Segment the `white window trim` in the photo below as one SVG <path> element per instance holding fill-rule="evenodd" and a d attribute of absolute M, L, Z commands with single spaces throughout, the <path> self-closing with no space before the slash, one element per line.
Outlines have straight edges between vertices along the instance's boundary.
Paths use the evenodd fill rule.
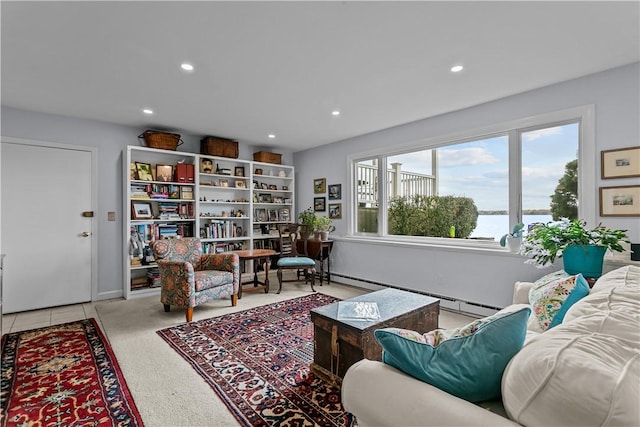
<path fill-rule="evenodd" d="M 597 226 L 596 169 L 597 164 L 595 140 L 595 106 L 590 104 L 543 114 L 434 137 L 396 144 L 392 149 L 384 150 L 380 149 L 358 152 L 347 156 L 347 164 L 349 183 L 346 194 L 350 207 L 347 211 L 347 237 L 374 242 L 401 242 L 405 244 L 424 246 L 469 247 L 473 248 L 494 249 L 498 242 L 480 242 L 472 240 L 421 237 L 381 235 L 377 233 L 364 233 L 356 231 L 356 222 L 357 202 L 353 193 L 354 185 L 356 180 L 354 162 L 366 159 L 379 158 L 379 165 L 383 163 L 381 158 L 423 149 L 436 148 L 442 146 L 490 137 L 499 134 L 509 136 L 509 145 L 515 141 L 520 144 L 518 133 L 536 128 L 578 121 L 579 125 L 579 145 L 578 149 L 579 175 L 578 180 L 579 218 L 586 221 L 589 226 Z M 509 163 L 510 171 L 509 185 L 510 223 L 515 223 L 518 212 L 513 208 L 516 204 L 520 207 L 519 195 L 521 186 L 520 151 L 509 149 Z M 386 206 L 386 186 L 379 182 L 384 179 L 384 174 L 378 174 L 380 194 L 378 218 L 383 227 L 386 227 L 386 217 L 383 213 Z M 517 173 L 516 178 L 511 173 Z"/>

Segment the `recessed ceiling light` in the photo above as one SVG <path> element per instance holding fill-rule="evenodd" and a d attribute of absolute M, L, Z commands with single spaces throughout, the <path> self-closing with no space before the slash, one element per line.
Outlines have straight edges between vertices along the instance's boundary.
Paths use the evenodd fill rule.
<path fill-rule="evenodd" d="M 150 115 L 153 114 L 153 110 L 149 109 L 144 109 L 142 110 L 144 114 Z"/>
<path fill-rule="evenodd" d="M 275 139 L 276 135 L 274 134 L 270 134 L 269 133 L 268 138 L 273 139 Z"/>
<path fill-rule="evenodd" d="M 186 71 L 193 71 L 194 68 L 193 65 L 192 65 L 188 63 L 182 63 L 181 66 L 182 69 Z"/>
<path fill-rule="evenodd" d="M 456 65 L 451 68 L 450 71 L 456 73 L 461 71 L 465 68 L 461 65 Z"/>
<path fill-rule="evenodd" d="M 336 110 L 335 110 L 330 113 L 334 116 L 338 116 L 340 115 L 340 111 Z"/>

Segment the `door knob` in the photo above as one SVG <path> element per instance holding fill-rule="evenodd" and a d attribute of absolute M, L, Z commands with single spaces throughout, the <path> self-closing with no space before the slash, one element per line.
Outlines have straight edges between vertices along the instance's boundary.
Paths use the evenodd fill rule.
<path fill-rule="evenodd" d="M 84 237 L 88 237 L 92 234 L 89 232 L 84 231 L 83 233 L 82 231 L 82 236 Z"/>

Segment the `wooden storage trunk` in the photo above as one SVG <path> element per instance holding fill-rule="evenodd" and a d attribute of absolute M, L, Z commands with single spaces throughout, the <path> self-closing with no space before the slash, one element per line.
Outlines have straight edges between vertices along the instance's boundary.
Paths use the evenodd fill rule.
<path fill-rule="evenodd" d="M 281 164 L 281 154 L 274 153 L 262 151 L 258 152 L 255 152 L 253 156 L 255 161 L 269 163 L 277 164 Z"/>
<path fill-rule="evenodd" d="M 203 154 L 222 157 L 234 158 L 238 158 L 239 154 L 238 149 L 238 142 L 234 140 L 212 136 L 207 136 L 201 139 L 201 146 L 200 153 Z"/>
<path fill-rule="evenodd" d="M 359 301 L 376 302 L 382 318 L 374 321 L 350 320 L 338 320 L 338 302 L 310 310 L 310 316 L 314 326 L 314 360 L 310 367 L 312 372 L 321 378 L 333 382 L 340 382 L 349 367 L 363 358 L 380 361 L 382 356 L 382 348 L 375 339 L 374 333 L 376 329 L 393 327 L 413 330 L 424 333 L 438 328 L 439 300 L 419 294 L 389 288 L 384 290 L 358 296 L 345 301 Z"/>

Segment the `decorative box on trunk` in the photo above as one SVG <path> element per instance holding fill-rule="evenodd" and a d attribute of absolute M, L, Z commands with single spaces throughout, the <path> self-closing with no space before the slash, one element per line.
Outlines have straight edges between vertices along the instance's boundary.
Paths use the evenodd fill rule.
<path fill-rule="evenodd" d="M 239 154 L 238 149 L 238 142 L 234 140 L 212 136 L 207 136 L 201 139 L 201 148 L 200 153 L 203 154 L 222 157 L 234 158 L 238 158 Z"/>
<path fill-rule="evenodd" d="M 253 156 L 254 160 L 255 161 L 269 163 L 277 164 L 281 164 L 281 154 L 274 153 L 270 152 L 261 151 L 259 152 L 255 152 Z"/>

